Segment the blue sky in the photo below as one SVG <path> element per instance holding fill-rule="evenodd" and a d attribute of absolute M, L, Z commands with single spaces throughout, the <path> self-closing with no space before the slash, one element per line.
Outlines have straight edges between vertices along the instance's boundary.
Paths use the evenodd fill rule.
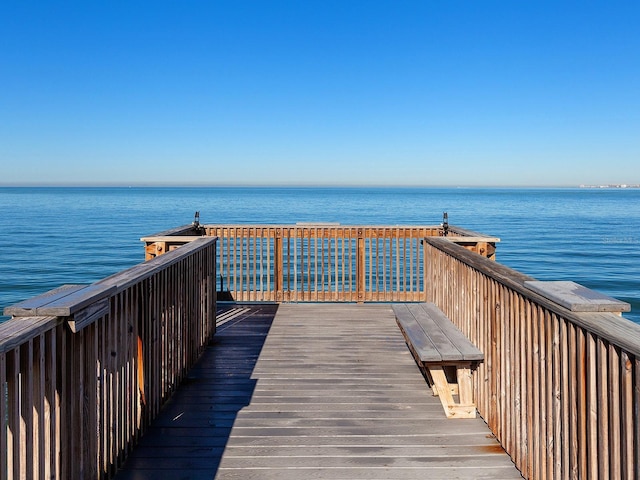
<path fill-rule="evenodd" d="M 108 1 L 60 2 L 4 0 L 0 5 L 0 184 L 229 184 L 522 185 L 544 186 L 640 182 L 640 2 L 634 1 L 365 1 Z"/>

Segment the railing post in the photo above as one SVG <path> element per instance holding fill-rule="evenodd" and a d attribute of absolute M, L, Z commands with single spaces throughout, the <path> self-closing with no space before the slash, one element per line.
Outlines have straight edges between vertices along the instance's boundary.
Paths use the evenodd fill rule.
<path fill-rule="evenodd" d="M 284 296 L 283 291 L 284 278 L 283 271 L 283 233 L 282 228 L 277 228 L 275 236 L 274 253 L 274 280 L 275 300 L 279 302 L 283 301 Z"/>
<path fill-rule="evenodd" d="M 430 250 L 427 243 L 424 238 L 420 240 L 420 245 L 423 251 L 423 297 L 422 301 L 426 302 L 433 301 L 431 293 L 431 287 L 433 283 L 431 263 L 431 257 L 429 256 Z"/>
<path fill-rule="evenodd" d="M 366 273 L 365 262 L 365 249 L 364 228 L 357 228 L 356 267 L 356 281 L 357 299 L 358 303 L 362 303 L 364 301 L 365 293 L 365 277 Z"/>

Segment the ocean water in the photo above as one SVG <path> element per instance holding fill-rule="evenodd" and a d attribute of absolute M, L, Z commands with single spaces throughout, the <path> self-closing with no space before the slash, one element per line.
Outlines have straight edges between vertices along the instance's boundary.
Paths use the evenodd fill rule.
<path fill-rule="evenodd" d="M 317 221 L 361 225 L 440 224 L 445 211 L 451 224 L 499 237 L 497 261 L 541 280 L 570 280 L 632 304 L 632 312 L 623 316 L 640 323 L 640 189 L 587 189 L 429 188 L 299 188 L 290 187 L 132 188 L 0 187 L 0 309 L 66 283 L 90 283 L 144 260 L 143 244 L 138 240 L 143 236 L 193 222 L 194 211 L 199 211 L 201 223 L 239 223 L 286 224 Z"/>

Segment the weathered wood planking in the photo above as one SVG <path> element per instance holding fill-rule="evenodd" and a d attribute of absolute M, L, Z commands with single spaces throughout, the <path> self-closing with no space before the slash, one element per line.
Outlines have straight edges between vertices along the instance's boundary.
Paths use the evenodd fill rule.
<path fill-rule="evenodd" d="M 232 478 L 398 478 L 522 478 L 481 420 L 466 420 L 450 425 L 411 357 L 397 326 L 390 305 L 285 304 L 281 305 L 252 376 L 258 381 L 250 405 L 239 412 L 216 477 L 222 480 Z"/>
<path fill-rule="evenodd" d="M 257 383 L 251 376 L 277 309 L 277 305 L 253 305 L 249 307 L 228 308 L 222 307 L 218 313 L 219 322 L 216 334 L 205 353 L 190 371 L 180 387 L 164 407 L 157 418 L 149 428 L 118 474 L 117 479 L 149 479 L 168 478 L 213 479 L 237 413 L 249 404 Z"/>
<path fill-rule="evenodd" d="M 485 361 L 477 369 L 476 395 L 478 410 L 526 477 L 534 479 L 605 478 L 640 478 L 640 394 L 640 326 L 620 317 L 618 313 L 571 311 L 568 307 L 575 303 L 575 296 L 531 289 L 533 278 L 473 254 L 449 242 L 433 238 L 425 240 L 425 269 L 429 287 L 426 295 L 485 353 Z M 578 293 L 590 303 L 597 295 L 578 288 Z M 588 304 L 577 309 L 596 308 Z"/>
<path fill-rule="evenodd" d="M 369 478 L 374 479 L 451 478 L 522 478 L 481 419 L 447 422 L 439 401 L 432 394 L 410 355 L 389 304 L 284 304 L 279 306 L 245 306 L 241 317 L 236 312 L 222 313 L 219 317 L 232 319 L 219 327 L 215 340 L 144 437 L 117 477 L 121 480 L 177 477 L 231 479 Z M 273 325 L 268 316 L 277 308 Z"/>
<path fill-rule="evenodd" d="M 524 285 L 534 291 L 572 311 L 577 312 L 613 312 L 618 313 L 625 312 L 629 312 L 631 308 L 629 303 L 624 302 L 590 289 L 571 281 L 525 281 Z"/>
<path fill-rule="evenodd" d="M 66 286 L 8 308 L 14 318 L 0 325 L 0 478 L 59 478 L 70 479 L 109 478 L 131 450 L 150 419 L 154 417 L 204 349 L 215 329 L 215 239 L 206 238 L 191 243 L 184 248 L 127 270 L 90 286 Z M 83 328 L 68 328 L 63 321 L 72 317 L 77 327 L 80 313 Z M 30 316 L 48 313 L 55 316 Z"/>

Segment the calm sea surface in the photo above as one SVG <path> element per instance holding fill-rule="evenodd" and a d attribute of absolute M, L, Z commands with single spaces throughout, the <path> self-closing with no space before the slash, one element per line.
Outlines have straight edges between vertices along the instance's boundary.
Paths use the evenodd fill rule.
<path fill-rule="evenodd" d="M 0 309 L 66 283 L 90 283 L 142 261 L 144 256 L 140 237 L 193 222 L 194 211 L 200 211 L 201 223 L 285 223 L 320 221 L 347 224 L 439 224 L 446 210 L 450 224 L 501 237 L 497 252 L 498 261 L 541 280 L 571 280 L 632 304 L 632 312 L 624 316 L 640 324 L 640 189 L 464 189 L 442 188 L 49 188 L 0 188 Z"/>

